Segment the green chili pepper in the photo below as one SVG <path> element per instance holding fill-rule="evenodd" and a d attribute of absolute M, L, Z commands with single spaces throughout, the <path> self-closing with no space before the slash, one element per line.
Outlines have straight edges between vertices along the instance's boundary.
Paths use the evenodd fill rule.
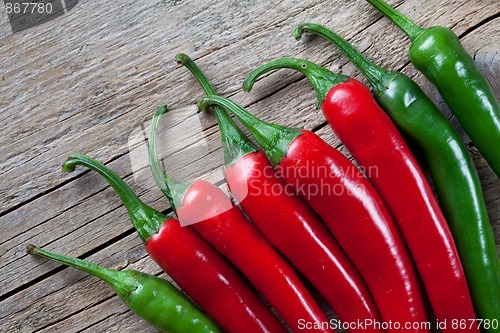
<path fill-rule="evenodd" d="M 488 325 L 500 318 L 500 263 L 496 248 L 495 241 L 479 179 L 474 164 L 458 134 L 448 121 L 414 81 L 401 73 L 394 71 L 388 71 L 368 61 L 361 53 L 332 31 L 319 25 L 306 23 L 298 26 L 293 33 L 297 39 L 306 31 L 320 35 L 336 45 L 356 66 L 367 78 L 373 89 L 374 97 L 392 119 L 400 130 L 412 138 L 421 148 L 429 166 L 441 206 L 454 237 L 461 258 L 477 316 L 485 321 L 483 328 L 489 332 L 498 332 L 498 324 Z"/>
<path fill-rule="evenodd" d="M 500 177 L 500 104 L 487 80 L 476 67 L 473 59 L 465 50 L 461 44 L 459 39 L 449 28 L 437 26 L 426 29 L 419 27 L 402 14 L 390 6 L 382 0 L 366 0 L 390 19 L 410 37 L 412 44 L 409 50 L 410 60 L 438 89 L 441 95 L 466 132 L 498 177 Z"/>
<path fill-rule="evenodd" d="M 165 332 L 178 333 L 190 332 L 195 333 L 218 333 L 222 332 L 217 326 L 172 285 L 165 280 L 152 275 L 133 270 L 120 271 L 106 268 L 83 260 L 54 253 L 29 244 L 26 251 L 30 254 L 40 256 L 65 265 L 78 269 L 102 279 L 110 285 L 122 300 L 131 310 L 157 328 Z"/>

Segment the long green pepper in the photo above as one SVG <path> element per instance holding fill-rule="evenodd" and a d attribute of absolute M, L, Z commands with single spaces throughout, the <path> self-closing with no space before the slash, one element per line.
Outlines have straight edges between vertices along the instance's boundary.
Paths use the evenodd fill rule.
<path fill-rule="evenodd" d="M 388 71 L 370 62 L 357 50 L 332 31 L 316 24 L 302 24 L 295 29 L 294 36 L 298 39 L 304 31 L 321 35 L 341 49 L 366 77 L 373 89 L 374 97 L 392 119 L 400 130 L 410 136 L 422 149 L 431 172 L 441 206 L 454 237 L 466 275 L 477 316 L 490 322 L 480 326 L 488 332 L 499 332 L 498 323 L 492 320 L 500 320 L 500 264 L 482 190 L 475 166 L 457 132 L 415 82 L 401 73 L 394 71 Z"/>
<path fill-rule="evenodd" d="M 135 313 L 163 332 L 172 333 L 223 333 L 220 329 L 206 316 L 199 310 L 181 293 L 172 285 L 165 280 L 152 275 L 133 270 L 120 271 L 106 268 L 87 261 L 58 254 L 39 248 L 33 245 L 27 245 L 27 252 L 80 270 L 104 280 L 112 287 L 123 302 Z"/>
<path fill-rule="evenodd" d="M 500 177 L 500 104 L 487 80 L 477 68 L 472 58 L 465 50 L 461 44 L 459 39 L 449 28 L 438 26 L 425 29 L 418 26 L 382 0 L 365 0 L 379 10 L 408 35 L 412 42 L 409 52 L 411 62 L 434 84 L 456 118 L 498 177 Z"/>

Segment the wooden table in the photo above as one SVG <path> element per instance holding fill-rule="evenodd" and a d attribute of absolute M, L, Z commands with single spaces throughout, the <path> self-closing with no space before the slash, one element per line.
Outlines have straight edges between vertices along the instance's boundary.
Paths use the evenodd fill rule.
<path fill-rule="evenodd" d="M 25 246 L 30 243 L 117 269 L 136 269 L 155 274 L 161 274 L 158 266 L 149 259 L 118 198 L 99 176 L 80 167 L 72 174 L 62 173 L 60 166 L 70 152 L 82 152 L 101 160 L 126 180 L 145 202 L 162 211 L 170 212 L 168 204 L 152 181 L 145 152 L 149 121 L 157 105 L 167 102 L 171 112 L 163 127 L 167 138 L 160 142 L 166 169 L 177 178 L 187 180 L 200 177 L 214 181 L 222 181 L 220 137 L 213 114 L 197 114 L 195 103 L 204 95 L 189 72 L 172 61 L 178 52 L 188 53 L 206 73 L 220 93 L 247 107 L 249 111 L 266 120 L 314 130 L 326 140 L 344 151 L 315 106 L 315 93 L 302 75 L 284 69 L 262 79 L 251 93 L 242 93 L 241 84 L 249 70 L 278 57 L 289 56 L 309 59 L 336 71 L 364 80 L 349 62 L 337 50 L 322 39 L 309 37 L 297 42 L 291 36 L 292 28 L 304 21 L 320 23 L 334 29 L 366 53 L 369 58 L 389 69 L 398 69 L 415 78 L 457 126 L 438 94 L 409 63 L 407 52 L 409 41 L 398 29 L 362 0 L 328 1 L 173 1 L 141 0 L 137 1 L 82 1 L 64 15 L 34 28 L 12 33 L 3 6 L 0 17 L 0 117 L 1 121 L 0 250 L 0 332 L 157 332 L 128 310 L 104 283 L 75 270 L 26 255 Z M 392 0 L 392 4 L 423 26 L 444 25 L 455 31 L 500 95 L 500 8 L 497 0 Z M 500 181 L 469 143 L 482 182 L 498 247 L 500 242 Z"/>

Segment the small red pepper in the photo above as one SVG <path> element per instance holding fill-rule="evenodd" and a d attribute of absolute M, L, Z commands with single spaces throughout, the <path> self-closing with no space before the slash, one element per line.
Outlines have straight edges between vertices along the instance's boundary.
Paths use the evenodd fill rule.
<path fill-rule="evenodd" d="M 72 172 L 77 165 L 83 165 L 99 173 L 115 190 L 126 207 L 133 224 L 144 243 L 147 251 L 153 260 L 197 303 L 226 331 L 236 333 L 245 332 L 249 333 L 260 332 L 285 332 L 284 328 L 235 269 L 212 247 L 198 234 L 190 228 L 181 226 L 178 220 L 165 216 L 142 202 L 125 183 L 122 179 L 111 170 L 99 162 L 85 155 L 73 154 L 63 165 L 63 171 Z"/>
<path fill-rule="evenodd" d="M 387 209 L 375 189 L 353 163 L 311 131 L 288 128 L 261 121 L 233 102 L 219 96 L 209 96 L 200 101 L 199 108 L 204 111 L 211 105 L 220 105 L 234 113 L 264 149 L 270 161 L 287 183 L 291 185 L 309 204 L 320 216 L 332 232 L 334 236 L 358 270 L 368 286 L 383 320 L 398 324 L 389 328 L 388 332 L 401 332 L 401 327 L 412 326 L 404 332 L 429 332 L 419 324 L 426 321 L 426 313 L 416 273 L 404 243 Z"/>
<path fill-rule="evenodd" d="M 224 109 L 215 106 L 215 112 L 220 128 L 226 168 L 226 179 L 232 194 L 255 224 L 269 240 L 308 279 L 331 305 L 341 321 L 349 323 L 368 320 L 380 322 L 380 317 L 368 289 L 357 271 L 326 228 L 306 203 L 297 196 L 294 192 L 283 180 L 279 178 L 262 150 L 258 149 L 238 127 Z M 325 315 L 318 313 L 319 309 L 311 306 L 310 315 L 289 313 L 288 317 L 294 318 L 294 322 L 287 321 L 290 328 L 297 333 L 309 323 L 313 328 L 316 323 L 319 331 L 333 332 Z M 198 80 L 207 95 L 216 95 L 215 90 L 196 64 L 187 55 L 178 54 L 176 60 L 188 68 Z M 363 329 L 354 327 L 348 332 L 382 332 L 382 329 Z"/>

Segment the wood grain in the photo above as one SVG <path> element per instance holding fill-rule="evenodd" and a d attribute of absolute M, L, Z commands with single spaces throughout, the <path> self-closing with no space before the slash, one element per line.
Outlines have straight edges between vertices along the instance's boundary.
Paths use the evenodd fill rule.
<path fill-rule="evenodd" d="M 220 138 L 213 114 L 196 112 L 196 103 L 204 94 L 189 72 L 172 61 L 176 53 L 185 52 L 195 59 L 220 93 L 247 107 L 249 111 L 268 121 L 315 130 L 323 138 L 349 156 L 315 107 L 315 93 L 299 73 L 283 70 L 267 75 L 257 82 L 251 94 L 241 92 L 241 84 L 246 74 L 255 67 L 278 57 L 288 56 L 309 59 L 336 71 L 364 80 L 346 58 L 324 40 L 307 36 L 296 42 L 291 36 L 292 29 L 301 22 L 320 23 L 332 28 L 366 53 L 369 58 L 387 68 L 401 70 L 415 79 L 457 127 L 473 155 L 482 183 L 500 253 L 500 182 L 462 131 L 435 89 L 409 62 L 407 51 L 410 42 L 400 31 L 362 0 L 349 0 L 329 2 L 301 1 L 209 1 L 125 0 L 118 7 L 114 2 L 81 1 L 68 13 L 37 27 L 12 34 L 4 9 L 0 7 L 0 121 L 2 125 L 0 140 L 0 280 L 0 332 L 157 332 L 125 308 L 108 286 L 92 277 L 25 254 L 25 244 L 33 243 L 48 249 L 83 258 L 113 268 L 131 268 L 162 275 L 158 266 L 149 259 L 118 198 L 98 175 L 80 167 L 70 174 L 61 173 L 60 166 L 70 152 L 82 152 L 103 161 L 127 181 L 145 202 L 160 210 L 169 212 L 169 205 L 155 186 L 148 168 L 146 145 L 151 117 L 158 104 L 168 104 L 170 112 L 161 127 L 159 153 L 169 174 L 180 180 L 202 178 L 219 183 L 223 180 Z M 392 0 L 392 4 L 423 26 L 444 25 L 455 30 L 500 97 L 500 9 L 496 0 Z"/>

